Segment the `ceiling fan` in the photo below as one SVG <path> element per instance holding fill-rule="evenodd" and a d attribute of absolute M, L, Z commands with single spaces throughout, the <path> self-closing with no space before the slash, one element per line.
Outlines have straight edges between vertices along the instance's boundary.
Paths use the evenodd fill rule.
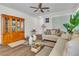
<path fill-rule="evenodd" d="M 33 12 L 37 12 L 39 9 L 43 14 L 45 9 L 49 9 L 49 7 L 42 7 L 42 3 L 39 3 L 38 7 L 31 7 L 33 6 L 29 7 L 32 8 L 37 9 Z"/>

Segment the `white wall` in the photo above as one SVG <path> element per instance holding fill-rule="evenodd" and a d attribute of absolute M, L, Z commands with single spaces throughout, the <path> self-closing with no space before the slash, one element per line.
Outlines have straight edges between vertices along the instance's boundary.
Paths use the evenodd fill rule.
<path fill-rule="evenodd" d="M 42 24 L 42 21 L 43 21 L 44 24 L 45 24 L 47 29 L 55 29 L 55 28 L 60 28 L 62 31 L 66 31 L 66 30 L 63 25 L 64 23 L 67 23 L 69 20 L 69 16 L 74 13 L 74 9 L 71 10 L 62 11 L 62 12 L 56 12 L 56 13 L 52 13 L 47 15 L 41 16 L 41 19 L 40 19 L 40 26 Z M 47 18 L 48 17 L 49 18 L 49 23 L 45 23 L 45 18 Z M 41 20 L 43 20 L 41 21 Z"/>
<path fill-rule="evenodd" d="M 54 17 L 52 19 L 52 28 L 59 29 L 57 28 L 61 29 L 61 30 L 66 32 L 66 29 L 63 25 L 63 24 L 68 23 L 70 15 L 66 15 L 62 16 Z"/>
<path fill-rule="evenodd" d="M 35 21 L 36 21 L 35 24 L 37 25 L 35 25 L 37 33 L 41 34 L 42 32 L 42 28 L 41 27 L 43 23 L 43 18 L 40 16 L 39 15 Z"/>
<path fill-rule="evenodd" d="M 0 15 L 3 14 L 11 15 L 24 18 L 25 19 L 24 23 L 25 23 L 24 27 L 25 25 L 25 37 L 31 34 L 30 33 L 30 32 L 33 26 L 33 22 L 35 22 L 33 20 L 37 19 L 33 17 L 26 14 L 13 9 L 6 7 L 5 7 L 1 5 L 0 6 Z M 0 45 L 1 43 L 1 28 L 2 30 L 1 25 L 1 17 L 0 20 Z"/>

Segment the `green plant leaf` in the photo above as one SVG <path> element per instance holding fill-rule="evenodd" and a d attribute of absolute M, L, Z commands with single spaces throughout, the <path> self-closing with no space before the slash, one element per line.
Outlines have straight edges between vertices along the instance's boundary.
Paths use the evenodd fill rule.
<path fill-rule="evenodd" d="M 72 31 L 75 27 L 79 25 L 79 11 L 77 11 L 76 14 L 72 15 L 70 15 L 70 19 L 69 23 L 63 24 L 65 28 L 66 28 L 68 32 L 72 32 Z"/>

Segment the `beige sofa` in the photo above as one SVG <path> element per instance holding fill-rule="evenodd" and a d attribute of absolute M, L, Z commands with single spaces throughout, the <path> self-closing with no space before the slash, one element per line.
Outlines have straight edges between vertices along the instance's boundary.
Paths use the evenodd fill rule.
<path fill-rule="evenodd" d="M 61 38 L 57 40 L 57 42 L 52 50 L 49 55 L 50 56 L 62 56 L 64 51 L 65 46 L 68 41 L 64 39 Z"/>
<path fill-rule="evenodd" d="M 79 34 L 74 34 L 73 32 L 73 35 L 69 35 L 68 33 L 63 33 L 59 39 L 58 37 L 56 44 L 55 42 L 54 48 L 50 49 L 52 48 L 46 47 L 41 51 L 36 55 L 38 56 L 42 56 L 40 55 L 45 56 L 79 56 L 79 51 L 78 53 L 79 47 Z M 70 39 L 71 39 L 71 40 L 70 41 Z M 49 51 L 50 50 L 52 51 Z M 48 52 L 47 53 L 47 51 L 48 51 Z"/>

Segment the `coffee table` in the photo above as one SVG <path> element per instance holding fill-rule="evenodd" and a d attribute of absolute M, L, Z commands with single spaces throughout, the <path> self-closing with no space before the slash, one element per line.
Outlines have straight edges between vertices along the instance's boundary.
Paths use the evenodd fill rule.
<path fill-rule="evenodd" d="M 41 46 L 37 46 L 39 47 L 32 47 L 31 50 L 32 52 L 37 53 L 39 50 L 40 52 Z"/>
<path fill-rule="evenodd" d="M 43 46 L 42 42 L 39 41 L 37 42 L 32 46 L 31 51 L 35 53 L 39 52 L 42 48 L 44 45 Z"/>

